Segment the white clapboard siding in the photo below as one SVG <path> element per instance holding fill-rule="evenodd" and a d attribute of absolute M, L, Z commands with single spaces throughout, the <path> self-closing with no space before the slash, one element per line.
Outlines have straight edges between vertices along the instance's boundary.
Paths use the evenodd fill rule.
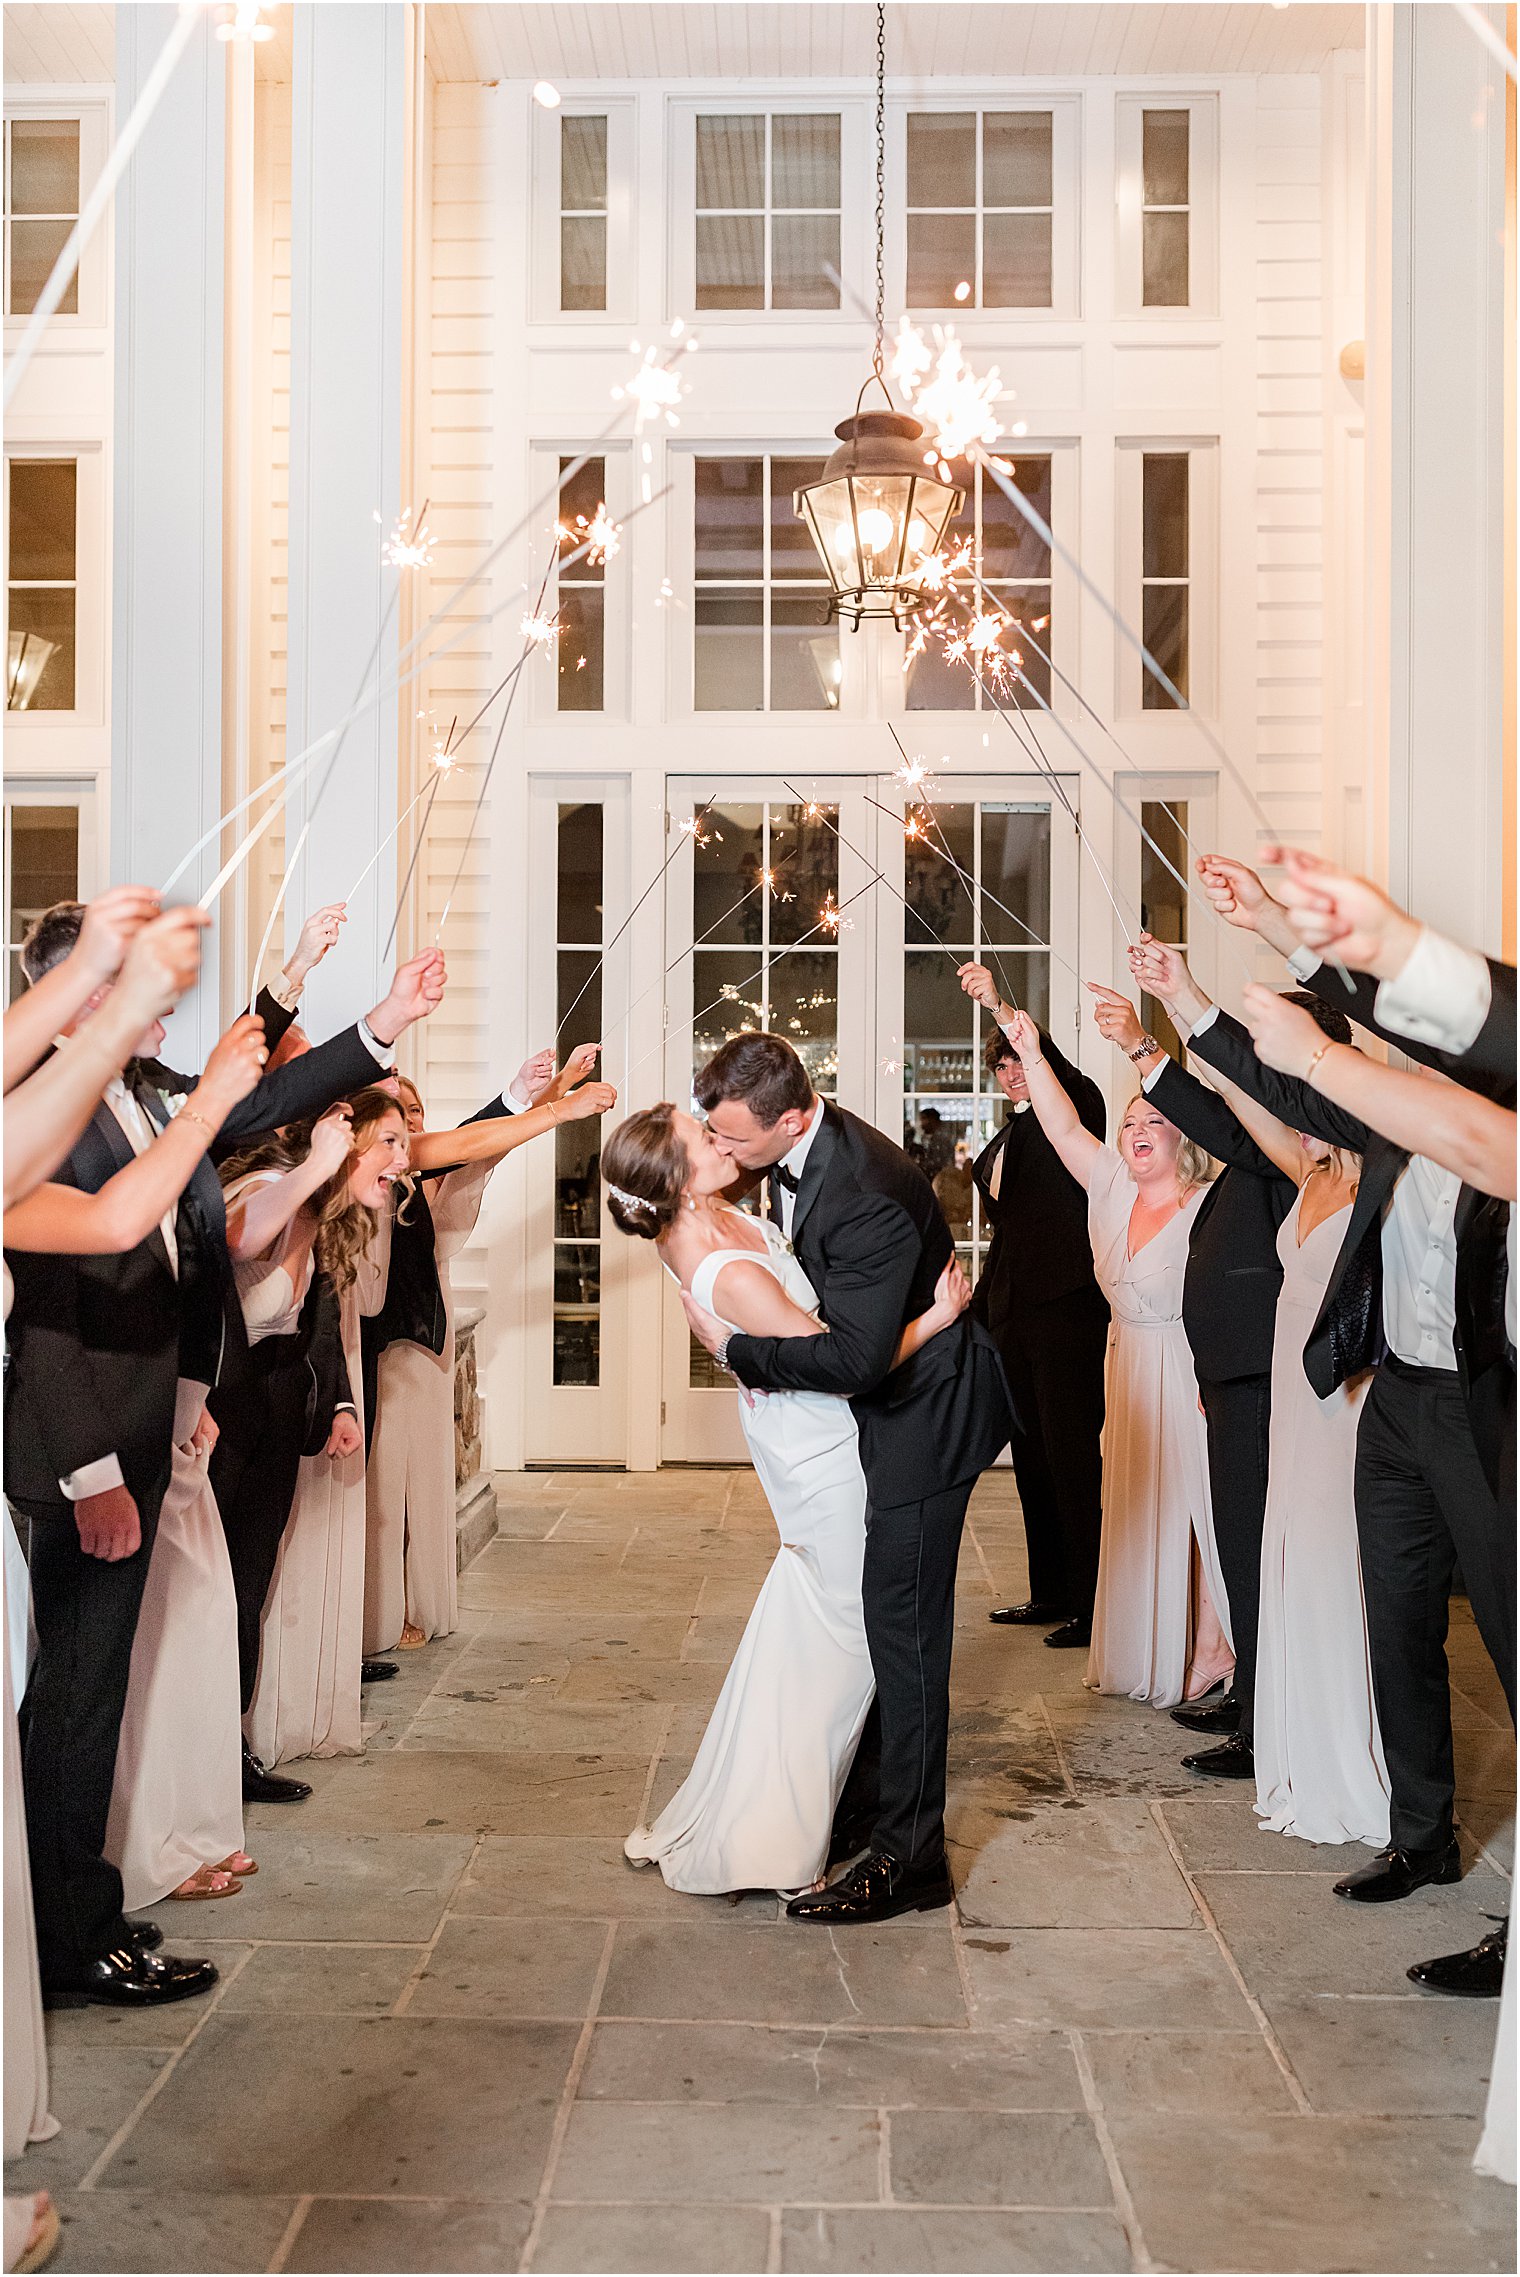
<path fill-rule="evenodd" d="M 491 543 L 495 445 L 492 350 L 498 220 L 491 203 L 489 91 L 479 85 L 436 85 L 432 89 L 429 383 L 425 407 L 428 520 L 434 539 L 434 562 L 423 607 L 437 607 L 479 563 Z M 426 1026 L 422 1075 L 430 1122 L 443 1128 L 481 1105 L 503 1078 L 489 1062 L 487 1020 L 491 979 L 487 953 L 490 841 L 489 805 L 453 899 L 442 941 L 450 969 L 445 1003 Z M 473 716 L 492 686 L 491 580 L 486 578 L 439 624 L 438 641 L 450 640 L 465 624 L 475 627 L 428 672 L 423 706 L 439 734 Z M 434 802 L 420 869 L 418 946 L 432 939 L 448 902 L 482 777 L 472 769 L 448 776 Z M 472 1246 L 455 1270 L 461 1290 L 479 1285 L 481 1252 Z M 484 757 L 490 745 L 478 732 L 463 754 L 472 760 Z"/>
<path fill-rule="evenodd" d="M 1293 841 L 1317 844 L 1321 830 L 1323 619 L 1323 346 L 1320 82 L 1306 76 L 1264 77 L 1258 82 L 1256 245 L 1257 329 L 1256 534 L 1257 538 L 1256 699 L 1259 794 L 1275 828 Z"/>
<path fill-rule="evenodd" d="M 282 766 L 285 757 L 288 630 L 288 520 L 290 452 L 291 167 L 292 146 L 290 84 L 262 78 L 256 82 L 253 430 L 255 439 L 254 563 L 249 788 L 264 782 Z M 286 858 L 283 822 L 275 823 L 248 864 L 248 957 L 261 939 Z M 280 966 L 283 932 L 278 924 L 263 968 L 265 978 Z"/>

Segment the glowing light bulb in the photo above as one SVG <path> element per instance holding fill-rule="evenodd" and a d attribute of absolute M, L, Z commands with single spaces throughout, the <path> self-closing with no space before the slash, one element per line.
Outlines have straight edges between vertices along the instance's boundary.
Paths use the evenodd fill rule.
<path fill-rule="evenodd" d="M 535 84 L 532 91 L 534 101 L 549 111 L 559 107 L 561 100 L 560 92 L 549 81 L 541 80 Z"/>
<path fill-rule="evenodd" d="M 858 514 L 857 523 L 862 546 L 874 552 L 881 552 L 891 545 L 896 533 L 896 525 L 892 516 L 884 508 L 868 507 Z"/>
<path fill-rule="evenodd" d="M 971 291 L 970 281 L 962 280 L 955 285 L 953 297 L 957 303 L 964 303 L 969 299 Z"/>

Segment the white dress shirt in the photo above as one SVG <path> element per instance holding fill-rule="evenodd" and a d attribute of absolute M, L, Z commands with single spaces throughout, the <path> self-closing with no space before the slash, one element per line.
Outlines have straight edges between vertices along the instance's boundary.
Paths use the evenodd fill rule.
<path fill-rule="evenodd" d="M 1487 961 L 1480 953 L 1463 947 L 1426 926 L 1400 974 L 1379 984 L 1374 1010 L 1381 1024 L 1429 1047 L 1457 1053 L 1468 1050 L 1481 1031 L 1491 1006 L 1492 983 Z"/>
<path fill-rule="evenodd" d="M 819 1098 L 807 1129 L 777 1166 L 784 1169 L 799 1182 L 809 1153 L 824 1116 L 824 1102 Z M 782 1229 L 787 1241 L 791 1240 L 797 1193 L 778 1181 L 781 1195 Z"/>

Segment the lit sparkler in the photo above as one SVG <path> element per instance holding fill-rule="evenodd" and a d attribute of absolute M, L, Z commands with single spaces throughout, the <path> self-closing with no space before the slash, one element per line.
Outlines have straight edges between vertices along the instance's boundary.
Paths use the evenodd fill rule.
<path fill-rule="evenodd" d="M 524 615 L 520 623 L 520 631 L 531 646 L 547 646 L 553 642 L 559 630 L 558 617 L 540 612 L 531 612 Z"/>
<path fill-rule="evenodd" d="M 676 408 L 687 391 L 673 362 L 660 360 L 660 349 L 652 345 L 642 351 L 642 359 L 628 380 L 614 385 L 611 392 L 615 401 L 631 400 L 635 406 L 635 430 L 640 433 L 648 425 L 664 422 L 673 428 L 680 424 Z M 689 353 L 696 347 L 696 341 L 688 339 L 682 342 L 678 353 Z M 640 356 L 639 342 L 631 344 L 631 353 Z"/>
<path fill-rule="evenodd" d="M 431 531 L 420 516 L 414 529 L 412 508 L 408 507 L 400 515 L 382 547 L 382 561 L 386 566 L 398 569 L 430 567 L 433 560 Z M 377 510 L 375 517 L 377 523 L 381 518 Z"/>

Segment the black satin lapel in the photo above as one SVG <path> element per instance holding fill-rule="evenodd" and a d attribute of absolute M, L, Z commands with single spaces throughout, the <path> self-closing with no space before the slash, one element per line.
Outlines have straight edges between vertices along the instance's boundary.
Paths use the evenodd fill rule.
<path fill-rule="evenodd" d="M 809 1150 L 797 1193 L 792 1226 L 793 1246 L 822 1185 L 828 1164 L 839 1142 L 839 1126 L 832 1110 L 826 1102 L 823 1120 Z"/>

